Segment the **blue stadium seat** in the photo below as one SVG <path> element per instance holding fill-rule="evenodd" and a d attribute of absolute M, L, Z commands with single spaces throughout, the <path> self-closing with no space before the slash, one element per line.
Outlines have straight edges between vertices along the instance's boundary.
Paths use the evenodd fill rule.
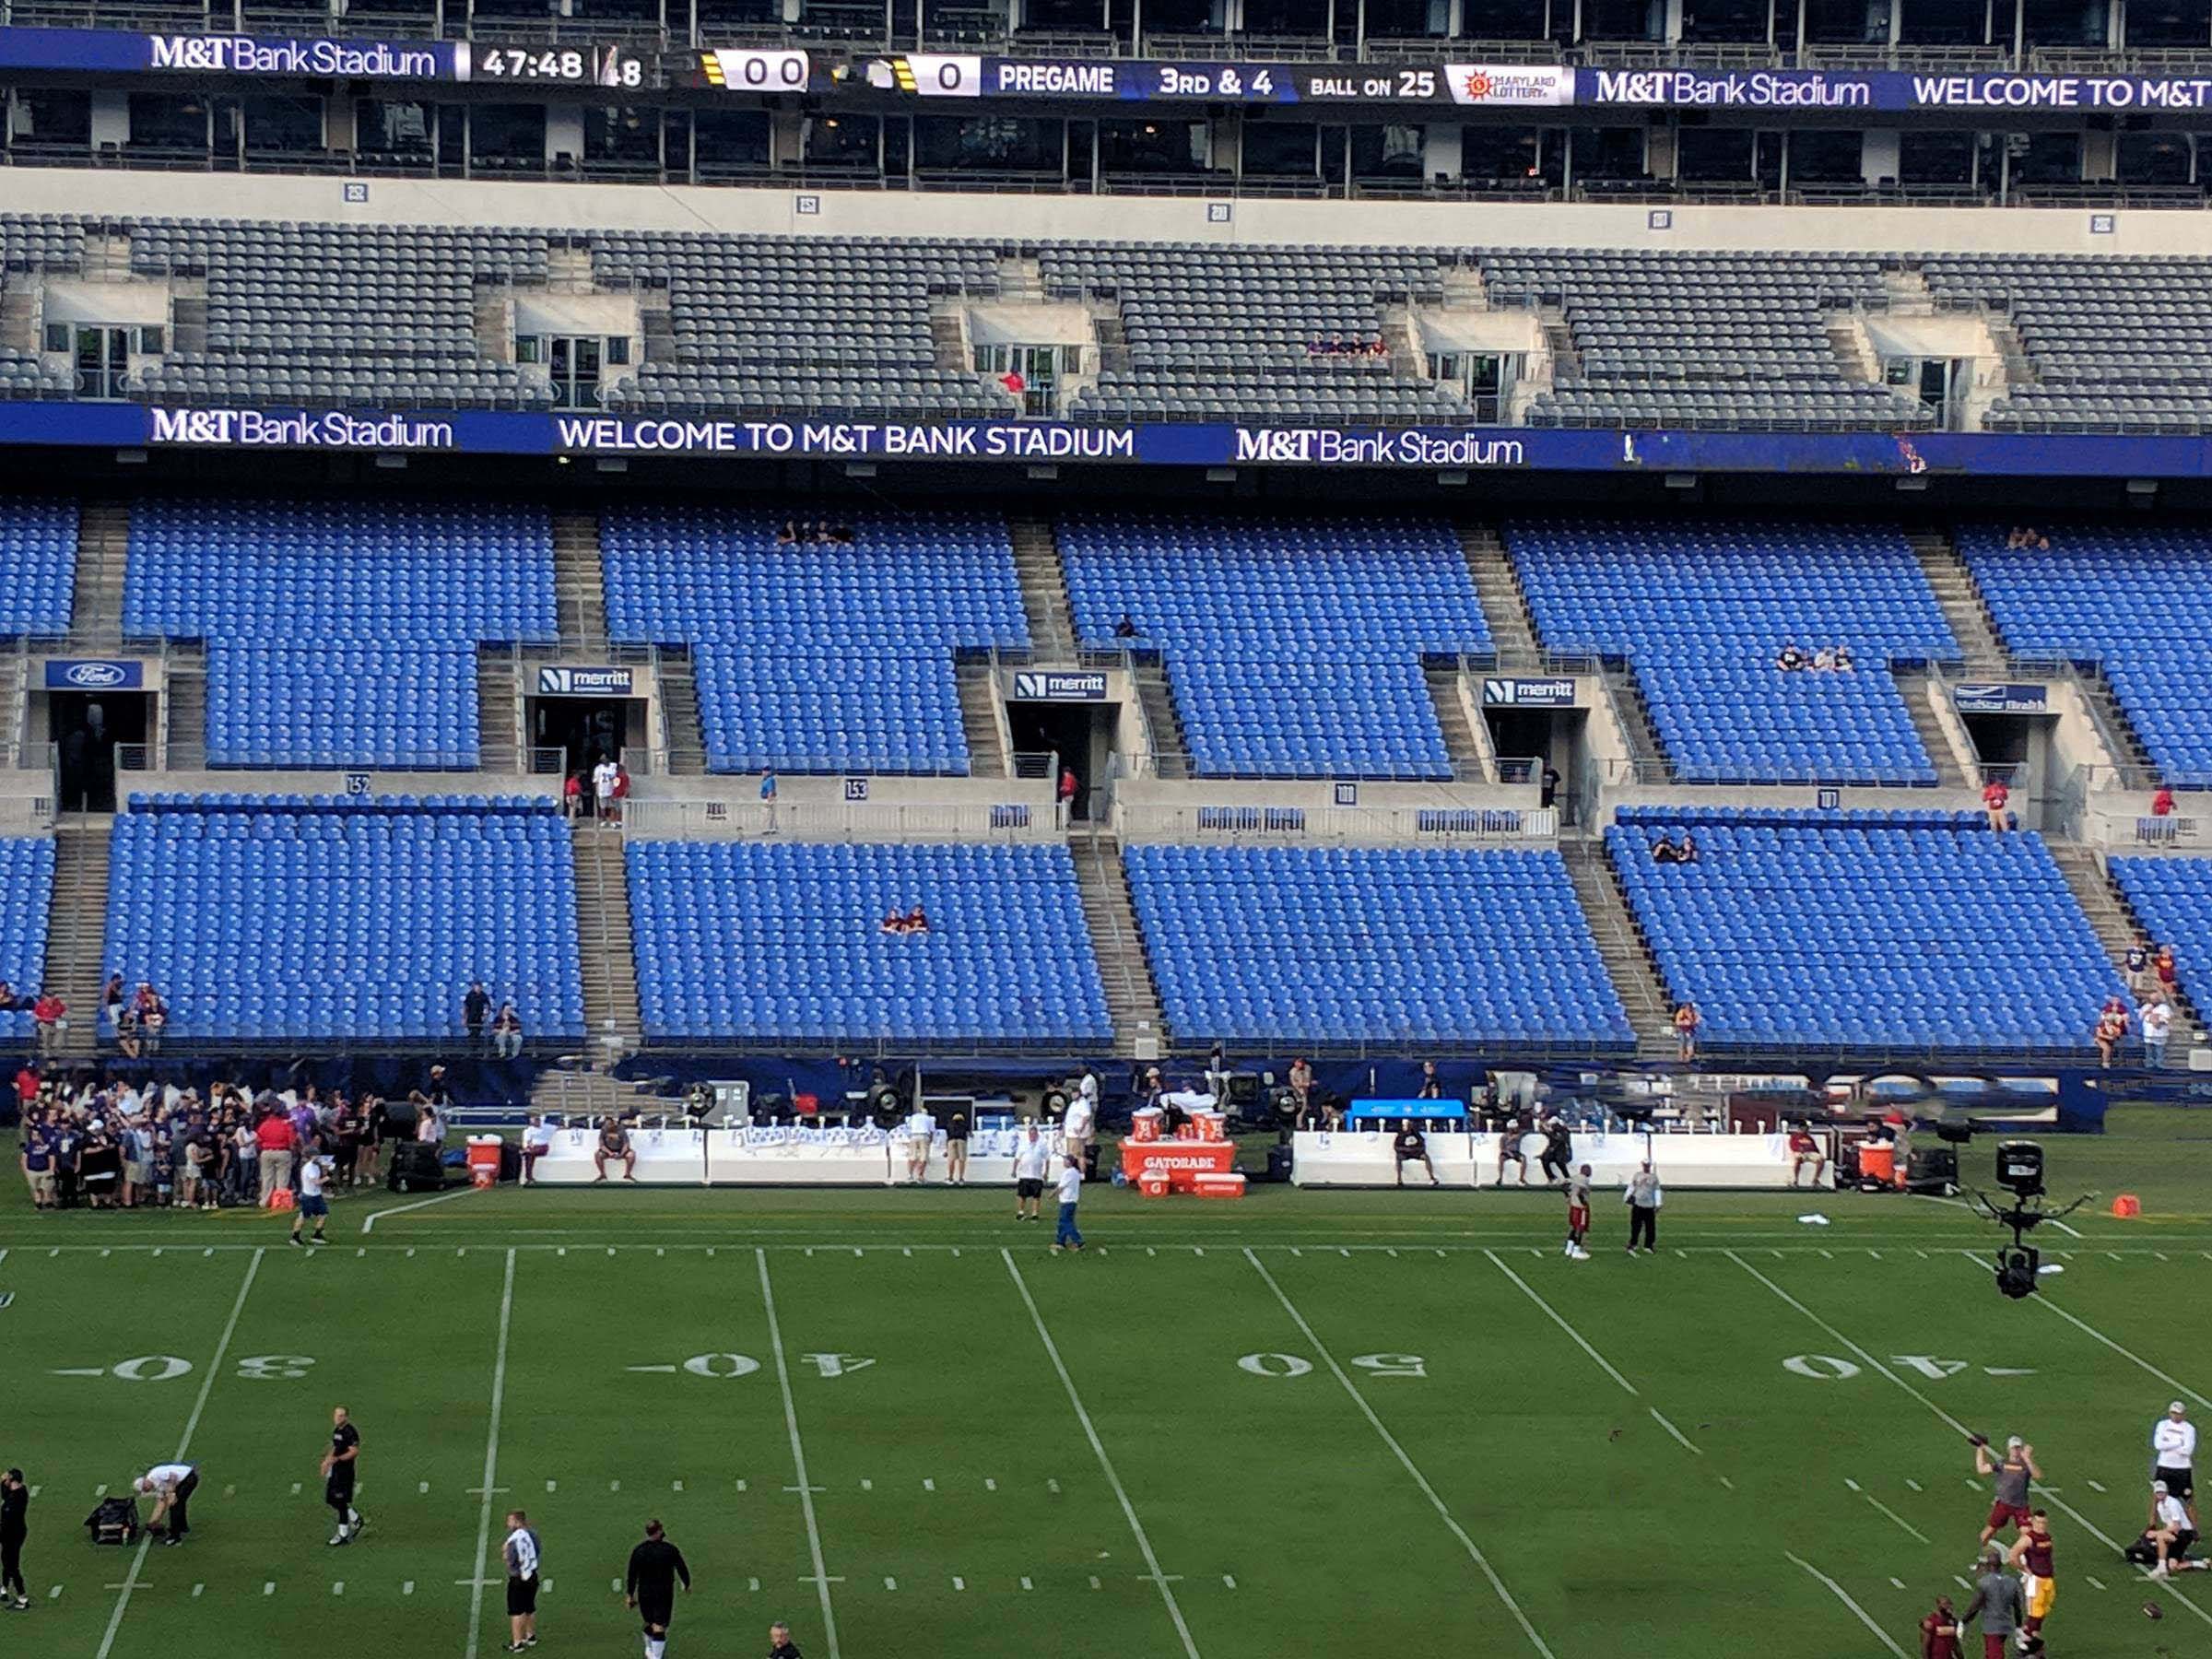
<path fill-rule="evenodd" d="M 207 641 L 207 746 L 211 766 L 252 768 L 372 766 L 384 770 L 473 770 L 480 753 L 476 647 L 480 643 L 552 643 L 559 636 L 549 517 L 544 511 L 515 507 L 147 500 L 134 507 L 124 616 L 126 635 Z"/>
<path fill-rule="evenodd" d="M 1961 529 L 1955 539 L 2007 648 L 2021 656 L 2100 663 L 2119 704 L 2163 779 L 2177 787 L 2212 788 L 2212 665 L 2206 661 L 2206 641 L 2212 636 L 2212 534 L 2186 527 L 2043 526 L 2049 550 L 2006 547 L 2006 529 L 1987 526 Z"/>
<path fill-rule="evenodd" d="M 1715 808 L 1624 808 L 1605 839 L 1671 998 L 1697 1003 L 1704 1020 L 1700 1041 L 1713 1049 L 1782 1045 L 2074 1053 L 2086 1049 L 2099 1007 L 2122 982 L 2041 837 L 2031 832 L 1991 834 L 1980 815 L 1751 812 Z M 1653 863 L 1652 844 L 1691 832 L 1700 855 L 1689 865 Z"/>
<path fill-rule="evenodd" d="M 547 800 L 526 798 L 367 798 L 137 796 L 113 825 L 106 964 L 130 981 L 150 979 L 169 1000 L 171 1037 L 261 1041 L 441 1039 L 460 1034 L 460 999 L 469 981 L 482 979 L 495 999 L 512 997 L 530 1037 L 581 1037 L 584 1028 L 571 830 Z"/>
<path fill-rule="evenodd" d="M 11 497 L 0 502 L 0 638 L 58 638 L 70 632 L 78 538 L 78 511 L 74 502 Z"/>
<path fill-rule="evenodd" d="M 54 843 L 50 837 L 0 839 L 0 978 L 26 1001 L 43 985 L 49 909 L 54 865 Z M 32 1031 L 32 1018 L 28 1010 L 0 1011 L 0 1039 L 25 1038 Z"/>
<path fill-rule="evenodd" d="M 1088 648 L 1157 650 L 1164 660 L 1195 774 L 1210 776 L 1449 779 L 1452 763 L 1421 667 L 1422 655 L 1488 652 L 1492 644 L 1464 552 L 1449 524 L 1436 519 L 1218 519 L 1171 514 L 1114 513 L 1077 515 L 1061 523 L 1059 535 L 1078 640 Z M 1135 641 L 1115 635 L 1124 613 L 1139 629 Z"/>
<path fill-rule="evenodd" d="M 745 1041 L 972 1041 L 994 1045 L 1108 1041 L 1112 1027 L 1071 856 L 1065 845 L 884 845 L 631 841 L 627 854 L 643 1022 L 649 1036 Z M 884 915 L 920 904 L 932 924 L 927 935 L 892 936 L 880 931 Z"/>
<path fill-rule="evenodd" d="M 853 521 L 854 545 L 778 544 L 784 512 L 677 507 L 612 509 L 603 516 L 602 537 L 610 632 L 618 641 L 691 647 L 710 771 L 967 773 L 971 768 L 953 662 L 959 651 L 1028 650 L 1029 637 L 1018 576 L 1004 519 L 980 513 L 877 514 Z"/>
<path fill-rule="evenodd" d="M 1132 895 L 1170 1027 L 1183 1044 L 1218 1038 L 1241 1044 L 1494 1043 L 1630 1048 L 1634 1038 L 1558 852 L 1137 846 L 1124 853 Z"/>
<path fill-rule="evenodd" d="M 1678 780 L 1688 782 L 1741 783 L 1819 782 L 1933 786 L 1938 779 L 1888 665 L 1959 658 L 1960 650 L 1912 550 L 1897 531 L 1808 524 L 1677 524 L 1576 521 L 1510 525 L 1505 536 L 1542 641 L 1554 650 L 1629 661 Z M 1783 644 L 1794 641 L 1808 654 L 1822 647 L 1847 644 L 1858 664 L 1853 672 L 1785 675 L 1772 665 Z"/>
<path fill-rule="evenodd" d="M 2146 930 L 2156 943 L 2171 944 L 2175 950 L 2175 969 L 2183 994 L 2200 1007 L 2212 990 L 2212 857 L 2115 856 L 2107 861 L 2110 874 Z"/>

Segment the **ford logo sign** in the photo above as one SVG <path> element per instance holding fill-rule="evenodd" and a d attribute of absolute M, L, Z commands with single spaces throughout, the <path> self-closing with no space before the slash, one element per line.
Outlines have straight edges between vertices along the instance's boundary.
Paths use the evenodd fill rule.
<path fill-rule="evenodd" d="M 126 671 L 121 666 L 112 663 L 88 662 L 75 665 L 67 669 L 65 677 L 70 685 L 87 688 L 111 688 L 123 684 L 128 677 Z"/>

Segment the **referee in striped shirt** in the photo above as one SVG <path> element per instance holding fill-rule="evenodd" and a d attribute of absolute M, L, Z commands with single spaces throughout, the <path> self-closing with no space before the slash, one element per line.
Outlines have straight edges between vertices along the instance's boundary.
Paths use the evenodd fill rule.
<path fill-rule="evenodd" d="M 505 1651 L 517 1653 L 536 1645 L 536 1603 L 541 1557 L 540 1540 L 529 1526 L 525 1512 L 518 1509 L 506 1516 L 510 1531 L 501 1547 L 507 1576 L 506 1595 L 512 1639 Z"/>

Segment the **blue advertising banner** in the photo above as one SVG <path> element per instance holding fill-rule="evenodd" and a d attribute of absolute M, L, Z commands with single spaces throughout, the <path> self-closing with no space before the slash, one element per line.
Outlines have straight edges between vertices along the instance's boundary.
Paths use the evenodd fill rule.
<path fill-rule="evenodd" d="M 44 665 L 44 688 L 49 690 L 96 691 L 135 689 L 143 687 L 144 664 L 136 660 L 79 659 L 49 659 Z"/>
<path fill-rule="evenodd" d="M 1044 420 L 912 422 L 629 417 L 508 411 L 408 412 L 282 408 L 178 409 L 111 403 L 0 402 L 0 445 L 28 446 L 705 458 L 816 458 L 1039 463 L 1063 461 L 1191 466 L 1250 465 L 1477 472 L 1712 472 L 2194 479 L 2212 477 L 2212 437 L 1923 432 L 1800 433 L 1512 428 L 1344 429 L 1205 422 L 1092 425 Z"/>
<path fill-rule="evenodd" d="M 218 34 L 144 34 L 105 29 L 0 27 L 0 70 L 107 71 L 279 78 L 342 78 L 375 80 L 465 81 L 471 78 L 471 52 L 468 43 Z"/>
<path fill-rule="evenodd" d="M 1956 683 L 1953 687 L 1953 701 L 1960 713 L 2002 714 L 2044 713 L 2048 712 L 2047 687 L 2038 684 Z"/>

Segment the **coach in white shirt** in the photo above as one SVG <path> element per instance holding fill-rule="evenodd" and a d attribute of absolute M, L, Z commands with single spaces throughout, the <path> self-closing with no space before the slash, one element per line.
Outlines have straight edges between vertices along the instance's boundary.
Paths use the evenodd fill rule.
<path fill-rule="evenodd" d="M 1017 1221 L 1037 1221 L 1040 1218 L 1041 1195 L 1045 1180 L 1051 1166 L 1052 1153 L 1048 1143 L 1043 1141 L 1037 1124 L 1031 1122 L 1027 1126 L 1014 1156 L 1014 1172 L 1017 1187 Z"/>
<path fill-rule="evenodd" d="M 1077 1093 L 1067 1107 L 1063 1123 L 1064 1149 L 1066 1155 L 1075 1159 L 1078 1169 L 1088 1171 L 1088 1154 L 1096 1125 L 1096 1106 L 1094 1093 L 1084 1091 Z"/>
<path fill-rule="evenodd" d="M 2154 1482 L 2163 1482 L 2168 1493 L 2186 1505 L 2193 1528 L 2195 1523 L 2193 1485 L 2193 1462 L 2198 1435 L 2194 1425 L 2186 1420 L 2186 1406 L 2182 1400 L 2171 1402 L 2165 1417 L 2155 1423 L 2151 1441 L 2155 1455 Z"/>
<path fill-rule="evenodd" d="M 156 1465 L 132 1483 L 137 1495 L 153 1497 L 154 1508 L 145 1525 L 149 1534 L 159 1531 L 166 1517 L 167 1527 L 164 1544 L 179 1545 L 189 1531 L 187 1505 L 199 1482 L 197 1465 L 177 1462 Z"/>

